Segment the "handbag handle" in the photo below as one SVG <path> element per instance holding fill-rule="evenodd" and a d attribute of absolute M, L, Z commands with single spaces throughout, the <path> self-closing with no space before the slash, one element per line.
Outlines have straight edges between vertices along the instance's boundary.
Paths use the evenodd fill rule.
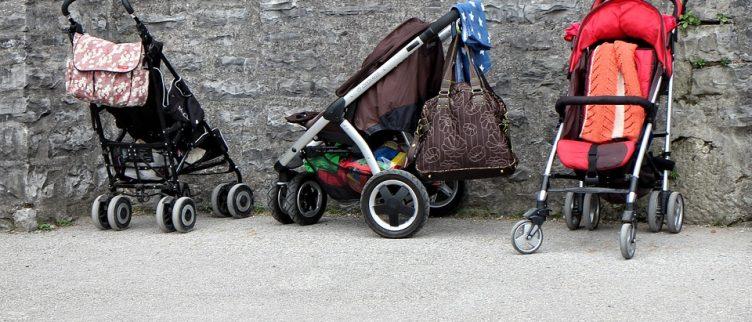
<path fill-rule="evenodd" d="M 449 60 L 445 62 L 442 84 L 439 93 L 437 107 L 450 107 L 451 102 L 450 97 L 450 92 L 454 74 L 454 66 L 457 62 L 457 54 L 460 47 L 460 35 L 457 34 L 450 45 L 448 54 Z M 472 89 L 473 97 L 483 94 L 483 89 L 482 82 L 478 75 L 474 61 L 472 52 L 465 44 L 463 47 L 467 53 L 470 67 L 470 84 Z"/>

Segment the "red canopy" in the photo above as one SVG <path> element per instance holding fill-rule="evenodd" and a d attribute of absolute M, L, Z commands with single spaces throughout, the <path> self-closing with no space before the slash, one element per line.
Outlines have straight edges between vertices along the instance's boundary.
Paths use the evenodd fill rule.
<path fill-rule="evenodd" d="M 595 7 L 583 20 L 579 29 L 570 63 L 570 71 L 574 71 L 584 50 L 600 41 L 632 38 L 643 40 L 654 47 L 658 59 L 662 64 L 668 74 L 672 74 L 672 57 L 669 46 L 669 34 L 677 25 L 675 16 L 663 16 L 660 11 L 651 4 L 643 0 L 611 0 L 603 3 L 597 2 Z"/>

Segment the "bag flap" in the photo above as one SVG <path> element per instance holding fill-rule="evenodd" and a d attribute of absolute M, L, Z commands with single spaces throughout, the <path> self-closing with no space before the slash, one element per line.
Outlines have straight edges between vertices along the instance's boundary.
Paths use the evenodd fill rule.
<path fill-rule="evenodd" d="M 91 36 L 77 33 L 74 37 L 73 54 L 73 64 L 75 69 L 82 72 L 95 71 L 102 71 L 119 73 L 123 73 L 132 71 L 140 66 L 144 56 L 143 45 L 139 42 L 118 44 Z"/>

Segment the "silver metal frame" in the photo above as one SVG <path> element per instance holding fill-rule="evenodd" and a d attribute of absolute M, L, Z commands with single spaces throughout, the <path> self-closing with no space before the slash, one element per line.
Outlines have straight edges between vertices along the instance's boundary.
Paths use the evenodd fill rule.
<path fill-rule="evenodd" d="M 557 148 L 562 136 L 563 128 L 564 124 L 560 122 L 544 172 L 545 184 L 539 192 L 537 198 L 538 203 L 546 203 L 548 195 L 548 181 L 552 173 L 553 164 L 557 155 Z M 653 138 L 654 123 L 650 122 L 645 125 L 638 153 L 636 163 L 632 173 L 632 178 L 639 178 L 642 165 L 645 156 L 650 142 Z M 664 149 L 665 153 L 670 153 L 671 135 L 671 127 L 673 91 L 673 75 L 669 80 L 668 89 L 667 116 L 666 135 Z M 660 76 L 656 82 L 657 86 L 652 94 L 651 101 L 654 105 L 656 103 L 662 86 L 663 76 Z M 662 191 L 668 191 L 669 187 L 669 172 L 664 170 Z M 637 195 L 635 191 L 630 191 L 627 197 L 627 203 L 631 204 L 636 201 Z M 582 188 L 582 181 L 580 185 Z"/>
<path fill-rule="evenodd" d="M 346 109 L 348 107 L 373 86 L 404 61 L 417 50 L 425 44 L 419 36 L 409 43 L 409 44 L 398 52 L 368 77 L 342 97 Z M 296 157 L 300 156 L 301 151 L 331 122 L 323 117 L 317 121 L 280 157 L 279 162 L 282 166 L 288 166 Z M 366 160 L 371 171 L 374 175 L 380 173 L 381 171 L 371 149 L 365 140 L 358 132 L 356 128 L 347 120 L 343 120 L 339 125 L 345 133 L 356 145 Z M 451 32 L 452 24 L 442 30 L 439 34 L 439 39 L 443 42 L 451 36 Z"/>

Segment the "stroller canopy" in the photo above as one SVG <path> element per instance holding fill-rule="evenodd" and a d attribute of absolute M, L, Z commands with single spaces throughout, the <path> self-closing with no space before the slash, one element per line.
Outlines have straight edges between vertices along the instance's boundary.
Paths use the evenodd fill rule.
<path fill-rule="evenodd" d="M 675 16 L 662 15 L 660 11 L 651 4 L 643 0 L 611 0 L 604 3 L 596 1 L 594 8 L 583 20 L 579 29 L 570 63 L 570 72 L 575 70 L 584 50 L 601 41 L 635 39 L 644 41 L 654 48 L 657 58 L 665 68 L 668 75 L 672 74 L 672 57 L 669 44 L 669 33 L 677 27 L 677 21 Z M 677 8 L 676 12 L 683 11 L 681 1 L 677 0 L 676 4 Z"/>

